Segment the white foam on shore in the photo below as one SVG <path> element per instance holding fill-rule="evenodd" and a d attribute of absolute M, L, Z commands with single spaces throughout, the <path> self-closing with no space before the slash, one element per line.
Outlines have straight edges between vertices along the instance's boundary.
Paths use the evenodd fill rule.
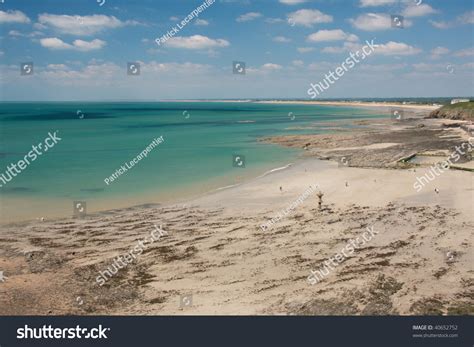
<path fill-rule="evenodd" d="M 266 172 L 260 176 L 256 177 L 259 178 L 261 178 L 266 176 L 272 173 L 283 170 L 290 168 L 293 164 L 294 163 L 290 163 L 283 167 L 276 168 Z"/>
<path fill-rule="evenodd" d="M 226 189 L 229 189 L 240 185 L 240 183 L 238 184 L 230 185 L 228 186 L 220 187 L 214 190 L 214 191 L 218 191 Z"/>
<path fill-rule="evenodd" d="M 256 177 L 256 179 L 262 178 L 272 173 L 290 168 L 293 164 L 293 162 L 282 167 L 275 168 L 266 172 L 265 173 L 261 175 Z M 219 191 L 236 187 L 242 184 L 243 183 L 239 183 L 235 184 L 221 187 L 218 188 L 213 190 L 214 191 Z"/>

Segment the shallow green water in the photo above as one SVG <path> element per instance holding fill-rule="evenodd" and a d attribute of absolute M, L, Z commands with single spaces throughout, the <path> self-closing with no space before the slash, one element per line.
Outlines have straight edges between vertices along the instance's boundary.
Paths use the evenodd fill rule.
<path fill-rule="evenodd" d="M 298 151 L 261 143 L 258 139 L 269 135 L 298 134 L 308 132 L 297 128 L 311 123 L 353 118 L 365 118 L 381 116 L 365 110 L 340 107 L 243 103 L 185 102 L 137 103 L 105 103 L 0 103 L 0 173 L 8 180 L 7 166 L 20 160 L 32 150 L 32 146 L 44 141 L 48 134 L 56 131 L 61 140 L 52 148 L 40 155 L 23 170 L 0 188 L 3 218 L 8 220 L 11 214 L 29 217 L 33 211 L 37 214 L 51 212 L 54 216 L 71 209 L 67 201 L 84 200 L 102 207 L 107 206 L 109 201 L 159 202 L 165 197 L 186 196 L 186 192 L 200 192 L 235 182 L 237 176 L 253 176 L 294 161 Z M 150 144 L 153 139 L 162 136 L 165 140 L 132 168 L 108 185 L 103 181 L 123 165 L 135 157 Z M 245 168 L 233 167 L 233 155 L 245 156 Z"/>

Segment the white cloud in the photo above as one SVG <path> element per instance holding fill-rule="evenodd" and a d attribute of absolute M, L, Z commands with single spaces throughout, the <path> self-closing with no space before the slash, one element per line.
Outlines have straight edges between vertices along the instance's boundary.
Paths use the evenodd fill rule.
<path fill-rule="evenodd" d="M 474 47 L 470 48 L 468 48 L 461 50 L 460 50 L 454 53 L 455 56 L 458 57 L 463 57 L 474 56 Z"/>
<path fill-rule="evenodd" d="M 441 57 L 441 56 L 449 53 L 451 51 L 447 48 L 439 46 L 431 50 L 431 58 L 433 59 L 437 59 Z"/>
<path fill-rule="evenodd" d="M 379 44 L 377 48 L 375 49 L 374 53 L 378 54 L 387 55 L 413 55 L 422 52 L 422 50 L 404 43 L 391 41 L 384 44 Z"/>
<path fill-rule="evenodd" d="M 429 5 L 425 3 L 420 3 L 422 4 L 418 5 L 416 3 L 412 3 L 408 5 L 408 6 L 402 13 L 403 16 L 408 17 L 419 17 L 432 14 L 438 13 L 438 11 L 434 9 Z"/>
<path fill-rule="evenodd" d="M 390 15 L 381 13 L 368 13 L 360 15 L 355 19 L 349 19 L 350 23 L 356 28 L 360 30 L 369 31 L 375 31 L 392 29 L 391 20 Z M 404 27 L 410 27 L 413 23 L 409 20 L 405 19 L 403 23 Z"/>
<path fill-rule="evenodd" d="M 358 68 L 363 71 L 378 72 L 387 72 L 399 70 L 404 68 L 407 67 L 407 64 L 363 64 Z"/>
<path fill-rule="evenodd" d="M 273 40 L 274 42 L 285 43 L 291 42 L 291 39 L 287 38 L 283 36 L 277 36 L 273 38 Z"/>
<path fill-rule="evenodd" d="M 297 25 L 302 26 L 311 27 L 315 24 L 324 23 L 329 23 L 333 21 L 333 17 L 329 15 L 323 13 L 318 10 L 302 9 L 295 12 L 288 14 L 288 23 L 291 25 Z"/>
<path fill-rule="evenodd" d="M 173 62 L 169 63 L 165 63 L 152 61 L 148 63 L 141 63 L 142 69 L 151 72 L 151 73 L 156 72 L 161 74 L 164 73 L 181 74 L 186 75 L 195 74 L 206 73 L 212 68 L 208 65 L 199 64 L 187 62 L 183 63 L 175 63 Z"/>
<path fill-rule="evenodd" d="M 73 50 L 86 52 L 87 51 L 95 50 L 103 48 L 106 44 L 106 42 L 98 39 L 95 39 L 91 41 L 78 40 L 74 40 L 72 44 L 67 43 L 58 38 L 44 38 L 40 39 L 40 43 L 43 47 L 54 50 Z"/>
<path fill-rule="evenodd" d="M 445 68 L 444 67 L 444 65 L 436 64 L 418 63 L 416 64 L 412 64 L 412 67 L 417 71 L 432 71 L 440 68 L 441 67 Z"/>
<path fill-rule="evenodd" d="M 452 25 L 451 23 L 443 21 L 437 21 L 429 20 L 433 27 L 440 29 L 447 29 L 451 27 Z"/>
<path fill-rule="evenodd" d="M 474 24 L 474 11 L 470 11 L 462 15 L 457 18 L 460 23 L 463 24 Z"/>
<path fill-rule="evenodd" d="M 240 16 L 235 20 L 238 22 L 245 22 L 254 20 L 260 17 L 262 17 L 262 14 L 257 12 L 250 12 Z"/>
<path fill-rule="evenodd" d="M 316 32 L 311 34 L 307 37 L 307 41 L 314 42 L 335 41 L 344 40 L 354 42 L 354 41 L 358 41 L 358 37 L 356 35 L 352 34 L 345 33 L 343 30 L 339 29 L 334 29 L 336 30 L 320 30 Z"/>
<path fill-rule="evenodd" d="M 282 66 L 277 64 L 271 63 L 267 63 L 263 65 L 262 64 L 262 69 L 268 71 L 273 71 L 282 69 Z"/>
<path fill-rule="evenodd" d="M 431 20 L 429 21 L 432 25 L 434 27 L 440 29 L 448 29 L 453 27 L 457 25 L 465 25 L 474 24 L 474 11 L 470 11 L 463 14 L 457 17 L 455 21 L 445 22 L 447 21 L 435 21 Z"/>
<path fill-rule="evenodd" d="M 40 14 L 38 18 L 39 24 L 47 27 L 51 27 L 60 33 L 76 35 L 91 35 L 107 29 L 112 29 L 122 27 L 126 25 L 132 25 L 137 23 L 131 21 L 123 22 L 113 16 L 100 15 L 82 16 L 59 15 L 47 14 Z"/>
<path fill-rule="evenodd" d="M 313 47 L 298 47 L 297 49 L 299 53 L 307 53 L 315 50 L 314 49 Z"/>
<path fill-rule="evenodd" d="M 169 19 L 169 20 L 174 21 L 178 21 L 179 19 L 179 17 L 175 16 L 171 16 Z"/>
<path fill-rule="evenodd" d="M 343 47 L 342 47 L 328 46 L 330 47 L 325 47 L 321 49 L 321 51 L 322 53 L 337 54 L 345 52 L 347 50 Z"/>
<path fill-rule="evenodd" d="M 42 46 L 46 48 L 59 50 L 60 49 L 73 49 L 72 45 L 65 43 L 65 42 L 58 38 L 45 38 L 40 40 L 41 47 Z"/>
<path fill-rule="evenodd" d="M 69 68 L 64 64 L 48 64 L 47 67 L 47 69 L 52 70 L 66 70 Z"/>
<path fill-rule="evenodd" d="M 266 21 L 264 22 L 271 24 L 282 23 L 286 21 L 280 18 L 268 18 L 264 20 Z"/>
<path fill-rule="evenodd" d="M 299 67 L 303 66 L 304 64 L 305 63 L 301 60 L 293 60 L 292 63 L 292 65 Z"/>
<path fill-rule="evenodd" d="M 332 46 L 330 47 L 324 47 L 321 51 L 322 53 L 337 54 L 345 52 L 352 51 L 360 50 L 363 46 L 359 43 L 351 42 L 344 42 L 343 46 L 339 47 Z"/>
<path fill-rule="evenodd" d="M 23 33 L 16 30 L 10 30 L 8 33 L 9 36 L 16 37 L 28 37 L 30 38 L 38 36 L 44 35 L 43 33 L 38 31 L 34 31 L 30 33 Z"/>
<path fill-rule="evenodd" d="M 77 50 L 82 51 L 87 51 L 100 49 L 106 45 L 106 42 L 98 39 L 95 39 L 91 41 L 86 41 L 77 39 L 79 40 L 73 40 L 73 45 Z"/>
<path fill-rule="evenodd" d="M 400 0 L 360 0 L 360 7 L 372 7 L 379 6 L 390 5 L 394 4 Z"/>
<path fill-rule="evenodd" d="M 222 47 L 226 47 L 230 45 L 229 42 L 223 39 L 212 39 L 208 37 L 200 35 L 192 35 L 194 36 L 184 37 L 179 36 L 171 38 L 163 44 L 168 47 L 177 48 L 197 50 L 208 49 Z"/>
<path fill-rule="evenodd" d="M 209 25 L 209 22 L 207 20 L 201 19 L 196 19 L 195 24 L 196 25 L 201 26 L 205 26 Z"/>
<path fill-rule="evenodd" d="M 19 23 L 23 24 L 30 23 L 30 20 L 23 12 L 19 11 L 12 11 L 10 10 L 6 12 L 4 11 L 0 11 L 0 24 L 5 23 Z"/>
<path fill-rule="evenodd" d="M 50 64 L 44 71 L 38 72 L 38 75 L 43 78 L 43 82 L 48 82 L 57 85 L 74 87 L 72 88 L 84 87 L 88 89 L 95 87 L 110 86 L 115 86 L 114 93 L 119 93 L 124 81 L 128 77 L 124 73 L 124 67 L 110 62 L 91 60 L 87 66 L 83 67 L 74 67 L 61 64 Z M 142 76 L 140 83 L 149 82 L 147 89 L 152 87 L 155 83 L 157 76 L 161 78 L 166 77 L 170 81 L 175 81 L 177 75 L 187 78 L 195 76 L 203 76 L 203 80 L 209 76 L 209 72 L 212 68 L 211 66 L 186 62 L 187 63 L 163 62 L 151 61 L 146 63 L 139 60 L 141 66 Z"/>
<path fill-rule="evenodd" d="M 307 2 L 307 0 L 279 0 L 280 3 L 287 5 L 295 5 Z"/>

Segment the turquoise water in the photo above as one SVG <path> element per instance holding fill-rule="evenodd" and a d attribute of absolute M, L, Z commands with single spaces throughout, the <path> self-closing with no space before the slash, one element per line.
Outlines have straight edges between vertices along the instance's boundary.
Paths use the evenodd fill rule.
<path fill-rule="evenodd" d="M 9 163 L 16 163 L 51 133 L 56 131 L 61 140 L 52 148 L 40 156 L 9 182 L 0 187 L 2 221 L 23 219 L 42 215 L 55 216 L 72 214 L 72 200 L 86 200 L 89 211 L 140 203 L 155 203 L 200 193 L 253 176 L 294 161 L 299 151 L 261 143 L 258 139 L 269 135 L 300 134 L 308 131 L 297 128 L 316 122 L 324 122 L 344 119 L 380 117 L 366 110 L 338 107 L 244 103 L 202 102 L 118 103 L 0 103 L 0 175 L 4 174 Z M 156 138 L 162 136 L 164 140 L 148 156 L 109 185 L 103 181 L 120 167 L 134 158 Z M 234 154 L 245 156 L 245 168 L 233 167 Z"/>

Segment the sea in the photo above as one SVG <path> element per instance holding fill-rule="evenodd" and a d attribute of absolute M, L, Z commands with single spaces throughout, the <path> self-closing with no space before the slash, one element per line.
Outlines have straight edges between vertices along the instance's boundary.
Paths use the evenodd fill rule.
<path fill-rule="evenodd" d="M 284 167 L 300 158 L 303 151 L 261 142 L 264 137 L 292 134 L 329 133 L 337 130 L 331 122 L 343 120 L 388 117 L 380 111 L 349 107 L 245 102 L 6 102 L 0 103 L 0 218 L 3 223 L 34 219 L 68 217 L 77 212 L 75 202 L 79 201 L 86 206 L 87 213 L 140 205 L 180 202 L 220 188 L 235 185 L 274 169 Z M 136 158 L 148 147 L 149 153 Z M 157 145 L 149 147 L 154 140 Z M 116 178 L 109 180 L 114 173 Z"/>

